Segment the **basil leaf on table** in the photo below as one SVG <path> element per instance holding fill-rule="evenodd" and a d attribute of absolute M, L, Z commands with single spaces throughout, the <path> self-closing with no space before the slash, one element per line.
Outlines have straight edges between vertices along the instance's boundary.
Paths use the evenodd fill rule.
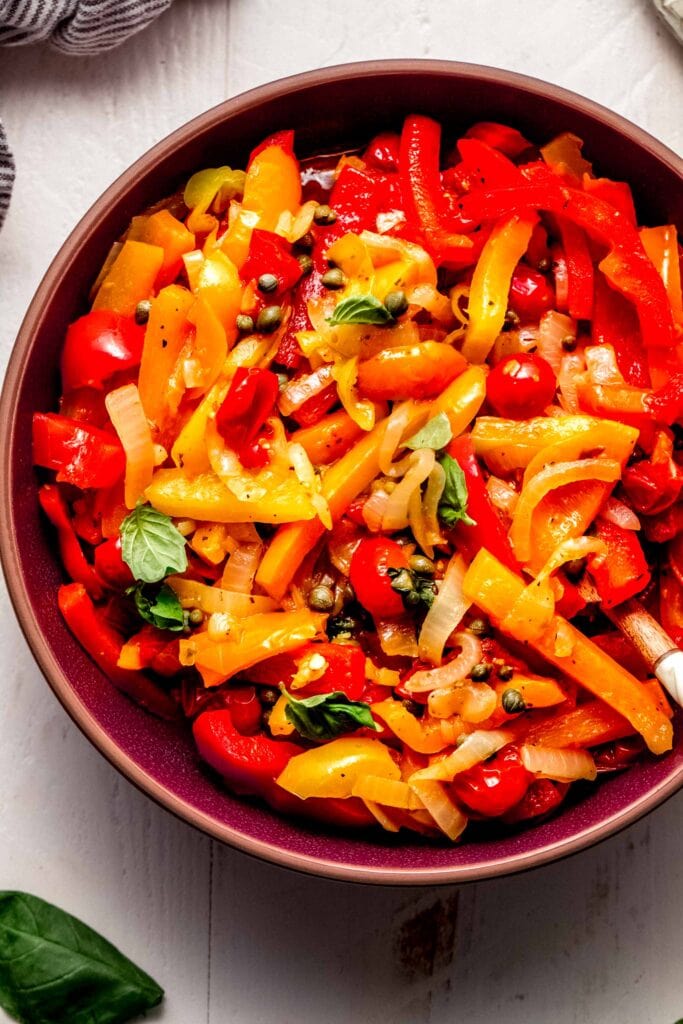
<path fill-rule="evenodd" d="M 166 583 L 157 589 L 149 585 L 138 584 L 134 589 L 134 599 L 137 611 L 141 618 L 146 622 L 162 630 L 179 631 L 183 629 L 184 625 L 183 609 L 174 591 Z"/>
<path fill-rule="evenodd" d="M 111 944 L 86 925 L 61 909 L 34 896 L 22 892 L 0 891 L 0 1005 L 8 1014 L 24 1024 L 121 1024 L 159 1004 L 164 993 L 154 980 L 125 957 Z"/>
<path fill-rule="evenodd" d="M 445 412 L 441 412 L 428 421 L 426 425 L 405 442 L 405 446 L 413 450 L 424 448 L 430 448 L 436 451 L 442 449 L 449 443 L 453 436 L 448 416 Z"/>
<path fill-rule="evenodd" d="M 187 557 L 185 547 L 185 540 L 173 524 L 171 518 L 155 509 L 150 505 L 138 504 L 123 521 L 120 530 L 123 560 L 129 567 L 135 579 L 147 583 L 154 583 L 163 580 L 168 574 L 185 572 L 187 565 Z"/>
<path fill-rule="evenodd" d="M 467 525 L 476 525 L 474 520 L 467 513 L 468 490 L 464 474 L 458 462 L 446 453 L 438 460 L 446 475 L 444 490 L 438 506 L 438 517 L 448 526 L 453 525 L 460 520 Z"/>
<path fill-rule="evenodd" d="M 354 324 L 384 325 L 394 320 L 387 307 L 371 294 L 359 296 L 351 296 L 341 300 L 335 308 L 332 315 L 328 320 L 329 325 Z"/>
<path fill-rule="evenodd" d="M 312 740 L 327 740 L 332 739 L 344 733 L 354 731 L 363 726 L 379 730 L 372 717 L 369 704 L 363 702 L 350 700 L 343 692 L 339 691 L 312 696 L 307 698 L 297 699 L 281 688 L 288 702 L 284 712 L 288 720 L 302 737 Z"/>

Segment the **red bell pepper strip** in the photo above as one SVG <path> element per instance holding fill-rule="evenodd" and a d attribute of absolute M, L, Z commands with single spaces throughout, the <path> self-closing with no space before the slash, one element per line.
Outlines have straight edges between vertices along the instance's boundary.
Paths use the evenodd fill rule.
<path fill-rule="evenodd" d="M 646 401 L 646 405 L 652 416 L 660 422 L 668 424 L 679 422 L 683 419 L 683 373 L 675 373 L 668 382 L 649 396 Z"/>
<path fill-rule="evenodd" d="M 467 130 L 465 137 L 480 140 L 509 157 L 514 158 L 518 157 L 526 150 L 531 149 L 531 143 L 516 129 L 494 122 L 477 122 Z"/>
<path fill-rule="evenodd" d="M 251 682 L 276 687 L 282 684 L 289 686 L 297 669 L 297 662 L 308 655 L 316 653 L 322 655 L 328 665 L 322 676 L 297 690 L 297 695 L 309 696 L 337 691 L 343 692 L 350 700 L 362 700 L 365 688 L 365 657 L 361 648 L 351 644 L 311 643 L 289 653 L 276 655 L 255 665 L 245 673 Z"/>
<path fill-rule="evenodd" d="M 608 247 L 609 251 L 598 266 L 616 288 L 634 303 L 639 317 L 644 345 L 670 347 L 674 341 L 674 324 L 672 311 L 663 281 L 647 256 L 637 231 L 624 215 L 603 200 L 562 183 L 547 167 L 534 164 L 524 169 L 529 183 L 516 188 L 474 191 L 460 198 L 457 204 L 463 218 L 479 223 L 528 210 L 544 210 L 567 218 Z"/>
<path fill-rule="evenodd" d="M 135 581 L 129 566 L 122 559 L 121 537 L 109 538 L 95 548 L 94 555 L 95 567 L 100 577 L 112 588 L 119 589 L 129 586 Z"/>
<path fill-rule="evenodd" d="M 640 388 L 650 388 L 651 381 L 636 315 L 632 306 L 620 294 L 610 287 L 602 274 L 596 274 L 592 318 L 592 341 L 598 344 L 610 344 L 614 349 L 618 367 L 627 383 Z"/>
<path fill-rule="evenodd" d="M 644 517 L 642 524 L 643 531 L 648 540 L 660 544 L 671 540 L 683 532 L 683 505 L 679 503 L 672 506 L 662 513 L 649 517 Z"/>
<path fill-rule="evenodd" d="M 270 370 L 259 368 L 239 368 L 235 374 L 225 399 L 217 412 L 215 420 L 217 429 L 227 444 L 239 454 L 241 449 L 246 448 L 256 437 L 274 408 L 279 392 L 278 376 Z"/>
<path fill-rule="evenodd" d="M 115 373 L 138 366 L 141 360 L 145 329 L 133 319 L 105 309 L 98 309 L 91 312 L 73 322 L 68 328 L 61 358 L 62 379 L 64 393 L 78 388 L 89 387 L 101 389 L 106 381 Z"/>
<path fill-rule="evenodd" d="M 293 155 L 295 134 L 293 130 L 281 130 L 268 136 L 251 151 L 247 165 L 247 171 L 250 166 L 258 154 L 271 146 L 278 146 L 288 153 Z"/>
<path fill-rule="evenodd" d="M 652 516 L 662 513 L 673 505 L 679 498 L 683 485 L 683 476 L 677 464 L 671 458 L 660 461 L 645 459 L 626 467 L 623 474 L 622 483 L 627 499 L 637 512 Z"/>
<path fill-rule="evenodd" d="M 317 394 L 308 399 L 297 409 L 290 414 L 291 418 L 302 427 L 307 427 L 319 422 L 339 400 L 336 383 L 332 383 Z"/>
<path fill-rule="evenodd" d="M 467 175 L 473 182 L 473 187 L 481 187 L 494 188 L 514 186 L 524 184 L 525 180 L 519 168 L 504 154 L 484 141 L 474 138 L 465 138 L 458 140 L 457 147 L 462 160 L 461 172 Z"/>
<path fill-rule="evenodd" d="M 227 693 L 227 701 L 231 714 L 232 722 L 239 733 L 245 736 L 251 736 L 260 731 L 263 711 L 261 703 L 253 686 L 241 686 L 230 688 Z"/>
<path fill-rule="evenodd" d="M 117 688 L 157 716 L 166 719 L 175 719 L 178 714 L 177 706 L 167 695 L 142 673 L 119 668 L 118 661 L 122 646 L 122 638 L 106 621 L 102 613 L 94 604 L 81 583 L 71 583 L 60 587 L 58 594 L 58 605 L 67 625 L 81 645 L 103 672 Z"/>
<path fill-rule="evenodd" d="M 100 429 L 69 419 L 58 414 L 35 413 L 33 417 L 33 454 L 34 464 L 57 471 L 57 481 L 72 484 L 82 489 L 112 487 L 125 473 L 125 458 L 122 446 L 116 437 Z"/>
<path fill-rule="evenodd" d="M 634 201 L 630 187 L 627 183 L 604 178 L 592 178 L 586 175 L 583 180 L 584 191 L 608 203 L 621 213 L 635 229 L 637 225 L 637 218 Z"/>
<path fill-rule="evenodd" d="M 568 307 L 570 315 L 576 319 L 590 319 L 593 307 L 593 282 L 594 276 L 592 260 L 584 232 L 570 220 L 558 216 L 557 220 L 567 269 L 568 285 Z"/>
<path fill-rule="evenodd" d="M 96 492 L 89 492 L 72 502 L 72 524 L 77 536 L 92 546 L 96 546 L 102 542 L 102 519 L 96 507 Z"/>
<path fill-rule="evenodd" d="M 329 204 L 337 216 L 335 224 L 337 236 L 350 231 L 358 234 L 363 230 L 377 231 L 377 213 L 395 209 L 402 209 L 402 198 L 397 175 L 384 173 L 370 169 L 362 170 L 351 164 L 346 164 L 342 168 L 330 195 Z M 326 242 L 329 246 L 331 238 Z"/>
<path fill-rule="evenodd" d="M 280 236 L 272 232 L 256 228 L 252 232 L 247 258 L 240 271 L 242 279 L 247 282 L 253 279 L 258 280 L 263 274 L 273 274 L 278 281 L 276 293 L 281 294 L 292 288 L 301 277 L 302 271 L 299 263 L 289 250 L 289 244 Z"/>
<path fill-rule="evenodd" d="M 507 567 L 517 573 L 522 571 L 516 559 L 504 524 L 491 500 L 481 468 L 475 454 L 471 439 L 468 435 L 462 435 L 450 443 L 447 449 L 448 454 L 457 461 L 464 474 L 468 494 L 467 513 L 474 522 L 472 526 L 459 521 L 454 528 L 455 543 L 468 560 L 472 559 L 481 548 L 485 548 Z"/>
<path fill-rule="evenodd" d="M 472 241 L 463 234 L 458 234 L 449 230 L 446 222 L 450 211 L 443 192 L 440 169 L 441 126 L 435 120 L 419 115 L 406 117 L 401 137 L 400 158 L 400 179 L 408 222 L 417 230 L 425 246 L 439 262 L 462 259 L 463 251 L 472 247 Z"/>
<path fill-rule="evenodd" d="M 641 592 L 650 583 L 651 575 L 636 531 L 625 529 L 605 519 L 599 517 L 595 523 L 595 536 L 606 545 L 607 551 L 606 557 L 602 560 L 596 555 L 589 560 L 589 570 L 600 598 L 602 607 L 610 609 Z"/>
<path fill-rule="evenodd" d="M 72 580 L 82 584 L 93 597 L 98 598 L 102 596 L 103 586 L 99 575 L 86 559 L 69 516 L 66 502 L 55 485 L 47 484 L 40 488 L 38 495 L 41 506 L 45 514 L 57 531 L 61 559 L 67 574 Z"/>
<path fill-rule="evenodd" d="M 397 172 L 399 167 L 400 137 L 396 132 L 382 132 L 375 136 L 368 145 L 363 154 L 363 159 L 369 167 L 386 172 Z"/>

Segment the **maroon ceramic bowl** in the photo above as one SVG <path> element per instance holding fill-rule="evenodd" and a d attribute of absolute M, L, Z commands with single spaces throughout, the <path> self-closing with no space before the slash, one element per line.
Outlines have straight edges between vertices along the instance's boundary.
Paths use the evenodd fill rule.
<path fill-rule="evenodd" d="M 0 484 L 0 550 L 11 597 L 21 625 L 41 669 L 63 706 L 94 745 L 133 783 L 179 817 L 232 846 L 279 864 L 327 877 L 388 884 L 452 883 L 501 875 L 551 861 L 602 840 L 658 805 L 683 784 L 683 741 L 679 735 L 674 752 L 658 760 L 647 760 L 591 789 L 554 819 L 522 832 L 475 839 L 456 846 L 427 844 L 410 835 L 340 835 L 281 818 L 265 808 L 230 795 L 200 765 L 187 729 L 153 719 L 114 688 L 96 668 L 65 627 L 57 608 L 56 590 L 63 577 L 52 538 L 39 515 L 30 443 L 32 411 L 53 408 L 59 392 L 58 359 L 66 324 L 84 311 L 89 287 L 110 246 L 134 214 L 175 189 L 192 171 L 205 166 L 242 166 L 250 148 L 270 132 L 287 126 L 296 129 L 300 157 L 359 145 L 379 129 L 399 126 L 405 113 L 420 112 L 436 116 L 453 136 L 477 119 L 511 122 L 533 140 L 546 140 L 558 131 L 569 130 L 586 140 L 585 151 L 602 174 L 632 183 L 644 222 L 683 224 L 682 163 L 672 152 L 633 125 L 592 102 L 548 84 L 494 69 L 445 62 L 395 61 L 351 65 L 313 72 L 262 87 L 213 108 L 158 144 L 123 174 L 92 207 L 60 250 L 36 294 L 19 333 L 7 373 L 0 406 L 0 449 L 4 454 Z"/>

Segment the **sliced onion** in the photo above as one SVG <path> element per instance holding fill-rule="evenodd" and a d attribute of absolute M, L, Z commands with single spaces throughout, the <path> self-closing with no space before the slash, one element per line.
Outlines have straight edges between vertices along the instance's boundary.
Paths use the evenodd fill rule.
<path fill-rule="evenodd" d="M 327 499 L 323 496 L 320 477 L 315 472 L 314 468 L 306 451 L 302 445 L 294 442 L 289 442 L 288 449 L 290 462 L 299 482 L 310 498 L 311 503 L 324 527 L 330 531 L 333 525 L 331 513 Z"/>
<path fill-rule="evenodd" d="M 173 589 L 184 608 L 198 608 L 208 614 L 221 613 L 243 617 L 272 611 L 276 609 L 276 603 L 271 598 L 234 592 L 177 576 L 167 577 L 166 583 Z"/>
<path fill-rule="evenodd" d="M 406 223 L 406 214 L 401 210 L 396 209 L 378 213 L 376 219 L 376 228 L 379 233 L 383 234 L 400 227 Z"/>
<path fill-rule="evenodd" d="M 420 283 L 407 290 L 407 297 L 410 304 L 420 307 L 428 312 L 433 319 L 442 324 L 452 325 L 454 317 L 449 298 L 441 293 L 432 284 Z"/>
<path fill-rule="evenodd" d="M 540 778 L 545 778 L 563 782 L 570 782 L 582 779 L 593 781 L 597 775 L 596 765 L 593 758 L 587 751 L 527 745 L 522 745 L 520 752 L 522 761 L 527 770 Z"/>
<path fill-rule="evenodd" d="M 311 200 L 300 206 L 298 212 L 294 215 L 288 211 L 282 211 L 274 232 L 284 237 L 291 243 L 296 242 L 308 232 L 313 221 L 313 217 L 318 205 L 317 201 Z"/>
<path fill-rule="evenodd" d="M 437 281 L 436 269 L 433 261 L 424 249 L 416 244 L 396 237 L 379 234 L 363 230 L 359 237 L 366 245 L 374 267 L 378 267 L 394 261 L 400 259 L 417 265 L 419 281 L 429 283 L 436 287 Z"/>
<path fill-rule="evenodd" d="M 445 472 L 440 463 L 435 462 L 428 479 L 423 499 L 423 512 L 425 528 L 429 545 L 437 545 L 443 543 L 438 513 L 438 508 L 445 486 Z"/>
<path fill-rule="evenodd" d="M 125 503 L 127 508 L 133 509 L 146 489 L 151 484 L 155 463 L 155 451 L 150 429 L 140 398 L 137 386 L 131 383 L 109 392 L 105 399 L 106 408 L 125 453 L 126 458 L 125 479 Z"/>
<path fill-rule="evenodd" d="M 563 355 L 558 375 L 558 386 L 560 393 L 562 406 L 566 412 L 573 414 L 580 413 L 576 378 L 578 374 L 585 372 L 586 364 L 583 355 L 576 353 Z"/>
<path fill-rule="evenodd" d="M 458 839 L 465 829 L 468 823 L 468 819 L 452 798 L 443 784 L 437 781 L 418 781 L 410 783 L 412 788 L 441 831 L 454 842 Z"/>
<path fill-rule="evenodd" d="M 387 419 L 378 454 L 379 469 L 386 476 L 396 477 L 403 474 L 408 467 L 409 457 L 404 458 L 400 463 L 394 464 L 393 460 L 409 421 L 411 412 L 411 403 L 406 402 L 397 407 Z"/>
<path fill-rule="evenodd" d="M 370 813 L 385 831 L 395 833 L 399 833 L 399 826 L 393 821 L 391 817 L 380 805 L 368 800 L 364 800 L 363 802 Z"/>
<path fill-rule="evenodd" d="M 519 496 L 517 492 L 513 486 L 495 475 L 491 475 L 486 484 L 489 495 L 494 506 L 510 518 L 514 512 Z"/>
<path fill-rule="evenodd" d="M 451 687 L 467 677 L 476 664 L 480 663 L 482 656 L 482 646 L 480 640 L 467 630 L 455 634 L 454 640 L 461 648 L 460 654 L 441 667 L 420 671 L 411 676 L 404 685 L 406 690 L 411 693 L 427 693 L 437 688 Z M 462 577 L 460 577 L 460 588 L 462 585 Z M 457 569 L 458 577 L 461 569 Z"/>
<path fill-rule="evenodd" d="M 428 705 L 429 711 L 435 718 L 446 719 L 457 714 L 463 722 L 478 724 L 488 719 L 495 711 L 497 704 L 497 696 L 493 688 L 485 683 L 480 683 L 465 681 L 451 688 L 433 690 L 429 696 Z"/>
<path fill-rule="evenodd" d="M 469 734 L 456 750 L 434 762 L 424 769 L 420 769 L 411 776 L 409 780 L 410 784 L 424 779 L 428 780 L 450 782 L 458 774 L 485 760 L 512 740 L 512 734 L 502 730 L 478 730 Z"/>
<path fill-rule="evenodd" d="M 641 523 L 635 512 L 625 504 L 614 497 L 610 497 L 603 507 L 599 518 L 602 518 L 624 529 L 628 530 L 637 531 L 641 529 Z"/>
<path fill-rule="evenodd" d="M 251 593 L 255 576 L 259 565 L 263 549 L 262 544 L 248 544 L 240 545 L 230 556 L 223 573 L 221 581 L 221 587 L 227 590 L 245 594 Z"/>
<path fill-rule="evenodd" d="M 343 576 L 349 576 L 352 557 L 361 541 L 362 534 L 359 528 L 358 532 L 349 533 L 334 531 L 330 534 L 327 544 L 327 549 L 331 563 Z"/>
<path fill-rule="evenodd" d="M 543 315 L 540 322 L 537 340 L 537 350 L 539 355 L 549 363 L 555 373 L 559 372 L 562 360 L 565 353 L 563 346 L 563 340 L 568 337 L 575 339 L 577 331 L 576 322 L 570 317 L 555 310 L 551 310 Z"/>
<path fill-rule="evenodd" d="M 424 620 L 419 636 L 418 649 L 420 658 L 437 666 L 441 662 L 446 642 L 451 634 L 459 625 L 471 604 L 464 596 L 462 584 L 467 568 L 462 555 L 456 554 L 451 558 L 443 579 L 437 585 L 438 590 L 437 595 Z M 470 654 L 477 653 L 475 665 L 481 656 L 481 645 L 472 634 L 467 633 L 463 648 L 469 645 Z M 470 646 L 469 638 L 476 642 Z M 413 676 L 408 682 L 411 683 L 417 676 Z M 421 676 L 427 673 L 416 673 Z"/>
<path fill-rule="evenodd" d="M 280 393 L 278 401 L 279 408 L 283 415 L 289 416 L 311 398 L 323 391 L 332 382 L 332 364 L 326 364 L 310 374 L 292 380 Z"/>
<path fill-rule="evenodd" d="M 418 651 L 413 617 L 409 615 L 405 615 L 398 618 L 388 619 L 375 619 L 375 628 L 383 652 L 388 656 L 396 656 L 417 657 Z"/>
<path fill-rule="evenodd" d="M 618 367 L 615 351 L 611 344 L 602 344 L 586 348 L 584 352 L 588 373 L 592 383 L 596 385 L 603 384 L 621 384 L 625 381 Z"/>
<path fill-rule="evenodd" d="M 382 521 L 382 530 L 395 530 L 404 528 L 409 524 L 408 509 L 411 496 L 415 490 L 420 488 L 433 469 L 436 459 L 434 450 L 425 448 L 411 453 L 409 460 L 410 464 L 408 470 L 403 478 L 391 494 Z"/>
<path fill-rule="evenodd" d="M 363 518 L 368 528 L 372 532 L 379 532 L 382 528 L 382 524 L 384 516 L 390 496 L 388 491 L 380 489 L 375 491 L 363 504 L 362 513 Z"/>

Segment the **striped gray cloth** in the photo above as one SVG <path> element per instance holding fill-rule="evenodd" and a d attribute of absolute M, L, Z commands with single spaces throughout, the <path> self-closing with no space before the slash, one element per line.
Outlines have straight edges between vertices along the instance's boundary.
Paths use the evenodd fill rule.
<path fill-rule="evenodd" d="M 17 45 L 49 41 L 55 48 L 70 55 L 85 56 L 97 54 L 114 47 L 145 27 L 171 5 L 172 0 L 0 0 L 0 45 Z M 15 165 L 3 126 L 0 120 L 0 227 L 8 209 L 15 172 Z"/>

